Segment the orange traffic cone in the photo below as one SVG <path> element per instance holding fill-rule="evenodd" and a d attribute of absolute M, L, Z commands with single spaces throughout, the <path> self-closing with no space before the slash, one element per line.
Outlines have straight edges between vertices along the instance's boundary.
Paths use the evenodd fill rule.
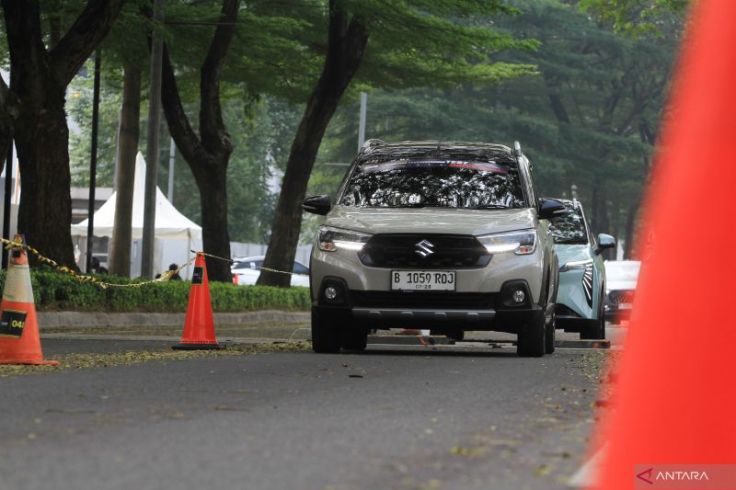
<path fill-rule="evenodd" d="M 0 364 L 58 365 L 58 361 L 44 361 L 42 352 L 39 334 L 27 255 L 26 251 L 20 248 L 15 248 L 10 251 L 7 274 L 0 309 Z M 23 241 L 22 237 L 17 234 L 13 241 Z"/>
<path fill-rule="evenodd" d="M 736 449 L 736 312 L 729 299 L 736 267 L 736 257 L 732 252 L 736 234 L 732 225 L 736 204 L 733 198 L 736 169 L 731 158 L 736 130 L 736 30 L 732 24 L 736 16 L 736 3 L 732 0 L 692 1 L 692 14 L 684 44 L 660 150 L 651 180 L 645 224 L 653 239 L 649 256 L 644 261 L 625 347 L 617 367 L 618 380 L 614 390 L 613 409 L 606 419 L 602 434 L 607 446 L 596 488 L 615 490 L 635 488 L 668 488 L 727 489 L 736 488 Z"/>
<path fill-rule="evenodd" d="M 173 349 L 184 350 L 220 349 L 215 336 L 213 314 L 205 260 L 204 255 L 199 252 L 196 257 L 190 290 L 188 306 L 185 321 L 184 329 L 180 343 L 174 346 Z"/>

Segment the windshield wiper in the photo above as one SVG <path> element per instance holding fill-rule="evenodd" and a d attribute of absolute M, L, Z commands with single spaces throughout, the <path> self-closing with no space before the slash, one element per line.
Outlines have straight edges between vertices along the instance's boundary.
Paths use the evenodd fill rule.
<path fill-rule="evenodd" d="M 487 204 L 489 205 L 484 205 L 472 207 L 469 209 L 509 209 L 509 207 L 504 205 L 492 204 Z"/>
<path fill-rule="evenodd" d="M 558 239 L 554 240 L 554 243 L 559 244 L 587 244 L 587 241 L 582 240 L 578 239 Z"/>

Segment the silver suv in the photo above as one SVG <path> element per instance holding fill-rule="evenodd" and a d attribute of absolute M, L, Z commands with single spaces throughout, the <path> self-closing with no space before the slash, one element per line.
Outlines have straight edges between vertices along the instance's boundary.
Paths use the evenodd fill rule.
<path fill-rule="evenodd" d="M 514 149 L 498 144 L 407 142 L 391 144 L 369 139 L 351 165 L 333 206 L 328 196 L 311 196 L 304 201 L 303 210 L 326 216 L 311 255 L 312 339 L 314 352 L 336 352 L 341 349 L 365 350 L 369 330 L 395 328 L 426 328 L 460 339 L 465 331 L 497 331 L 518 334 L 517 353 L 523 356 L 540 356 L 554 351 L 554 315 L 559 267 L 546 221 L 565 209 L 559 201 L 536 198 L 529 163 L 517 142 Z"/>

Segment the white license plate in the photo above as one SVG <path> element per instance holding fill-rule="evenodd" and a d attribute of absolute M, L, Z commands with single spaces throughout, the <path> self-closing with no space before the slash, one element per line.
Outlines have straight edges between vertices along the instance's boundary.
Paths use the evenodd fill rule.
<path fill-rule="evenodd" d="M 456 273 L 453 271 L 391 271 L 391 290 L 420 290 L 443 291 L 454 291 L 456 288 Z"/>

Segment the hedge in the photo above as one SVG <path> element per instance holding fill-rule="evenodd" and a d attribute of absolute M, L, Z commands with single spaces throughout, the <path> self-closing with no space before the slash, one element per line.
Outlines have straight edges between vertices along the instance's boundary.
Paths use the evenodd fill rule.
<path fill-rule="evenodd" d="M 31 272 L 32 285 L 37 309 L 44 311 L 172 312 L 184 312 L 187 306 L 190 283 L 186 281 L 159 282 L 139 287 L 105 289 L 90 283 L 82 283 L 68 275 L 49 270 L 36 270 Z M 210 282 L 213 310 L 220 312 L 236 312 L 269 309 L 286 310 L 306 310 L 310 307 L 309 289 L 304 287 L 281 288 L 261 286 L 240 286 L 216 282 Z M 107 282 L 125 284 L 135 283 L 141 281 L 113 276 L 96 276 Z M 0 286 L 4 286 L 5 272 L 0 270 Z"/>

